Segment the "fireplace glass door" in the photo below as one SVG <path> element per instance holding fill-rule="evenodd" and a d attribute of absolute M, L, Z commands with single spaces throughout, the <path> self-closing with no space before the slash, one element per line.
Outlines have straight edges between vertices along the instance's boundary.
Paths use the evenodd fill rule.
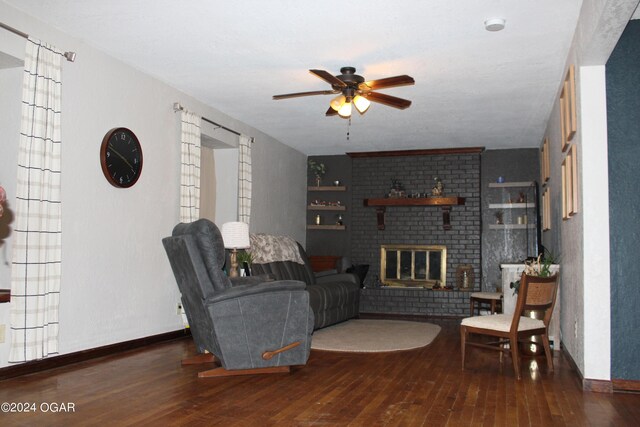
<path fill-rule="evenodd" d="M 418 287 L 431 288 L 435 285 L 446 286 L 446 246 L 404 245 L 382 245 L 381 250 L 381 277 L 384 284 L 390 286 Z"/>

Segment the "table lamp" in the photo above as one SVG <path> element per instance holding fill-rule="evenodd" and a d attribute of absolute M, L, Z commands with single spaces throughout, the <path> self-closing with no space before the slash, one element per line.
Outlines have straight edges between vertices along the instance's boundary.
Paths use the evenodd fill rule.
<path fill-rule="evenodd" d="M 227 222 L 222 225 L 221 232 L 225 248 L 231 250 L 231 266 L 229 272 L 229 277 L 238 277 L 237 250 L 250 248 L 249 229 L 248 224 L 241 222 Z"/>

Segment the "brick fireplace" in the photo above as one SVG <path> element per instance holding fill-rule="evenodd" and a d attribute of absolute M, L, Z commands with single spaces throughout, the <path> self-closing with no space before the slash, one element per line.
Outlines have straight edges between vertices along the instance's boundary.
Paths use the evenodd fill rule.
<path fill-rule="evenodd" d="M 476 279 L 482 277 L 481 272 L 480 149 L 464 149 L 455 153 L 430 150 L 409 152 L 402 156 L 397 153 L 351 154 L 352 159 L 350 255 L 354 263 L 371 265 L 361 297 L 361 312 L 382 313 L 418 314 L 446 316 L 458 316 L 468 314 L 469 292 L 458 290 L 456 284 L 456 268 L 461 265 L 472 265 Z M 454 286 L 454 290 L 436 290 L 408 287 L 404 288 L 381 286 L 380 275 L 380 250 L 383 245 L 437 245 L 447 247 L 446 283 Z M 452 206 L 449 214 L 451 229 L 443 228 L 443 209 L 438 206 L 395 206 L 391 209 L 386 209 L 384 216 L 384 229 L 380 230 L 375 208 L 364 206 L 363 199 L 382 198 L 389 193 L 393 180 L 400 182 L 408 194 L 429 193 L 434 185 L 434 176 L 443 181 L 445 195 L 465 198 L 464 205 Z M 479 280 L 475 280 L 474 289 L 480 289 Z"/>

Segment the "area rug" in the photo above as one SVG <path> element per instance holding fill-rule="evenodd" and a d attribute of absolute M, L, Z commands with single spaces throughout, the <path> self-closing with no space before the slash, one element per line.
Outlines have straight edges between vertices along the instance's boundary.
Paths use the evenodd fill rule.
<path fill-rule="evenodd" d="M 311 348 L 318 350 L 349 352 L 384 352 L 406 350 L 426 346 L 434 340 L 440 331 L 440 327 L 430 323 L 394 320 L 358 319 L 353 319 L 335 325 L 318 330 L 313 333 Z"/>

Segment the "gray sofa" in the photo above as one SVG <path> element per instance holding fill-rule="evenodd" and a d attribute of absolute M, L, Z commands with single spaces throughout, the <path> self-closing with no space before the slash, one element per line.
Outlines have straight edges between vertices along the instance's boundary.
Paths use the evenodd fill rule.
<path fill-rule="evenodd" d="M 318 329 L 359 316 L 360 283 L 357 275 L 348 273 L 330 274 L 314 274 L 311 268 L 310 263 L 302 246 L 298 244 L 298 249 L 304 265 L 293 261 L 279 261 L 262 264 L 252 263 L 252 274 L 267 274 L 273 276 L 277 280 L 298 280 L 306 283 L 310 304 L 314 314 L 314 329 Z"/>

